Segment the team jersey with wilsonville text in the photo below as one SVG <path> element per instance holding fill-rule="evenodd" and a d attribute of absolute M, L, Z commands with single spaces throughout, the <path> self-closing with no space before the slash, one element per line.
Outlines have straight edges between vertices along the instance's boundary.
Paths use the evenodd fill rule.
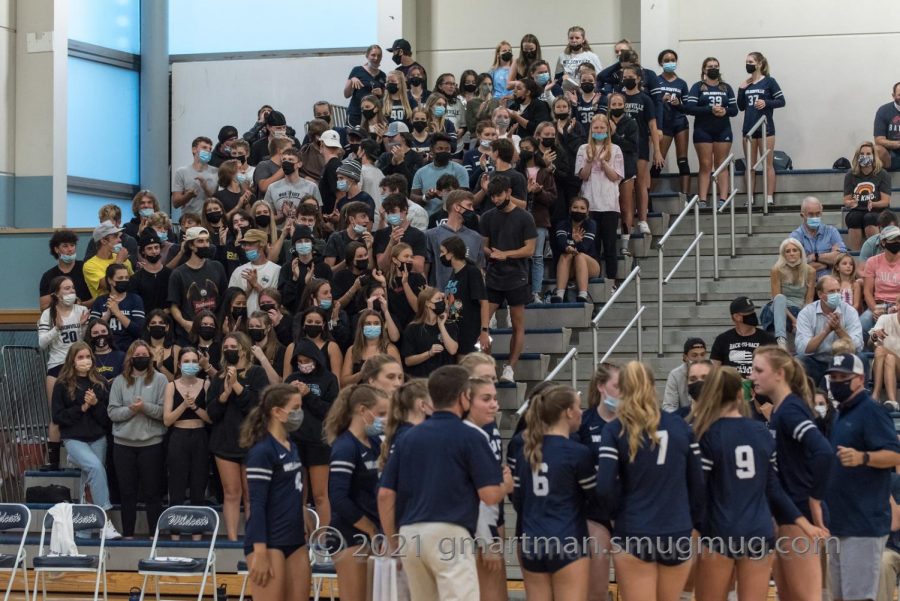
<path fill-rule="evenodd" d="M 659 76 L 659 86 L 656 91 L 658 95 L 656 100 L 662 104 L 663 111 L 663 122 L 668 130 L 673 130 L 682 124 L 686 124 L 687 120 L 682 108 L 689 90 L 685 81 L 678 77 L 670 82 L 663 77 Z M 680 105 L 672 105 L 667 99 L 671 97 L 676 97 L 680 101 Z"/>
<path fill-rule="evenodd" d="M 265 543 L 268 547 L 298 545 L 305 544 L 301 463 L 297 446 L 292 441 L 287 449 L 270 434 L 265 437 L 247 452 L 246 467 L 250 501 L 253 509 L 247 522 L 244 542 L 246 551 L 256 543 Z"/>
<path fill-rule="evenodd" d="M 722 83 L 718 86 L 711 86 L 703 82 L 697 82 L 691 88 L 684 102 L 685 112 L 695 116 L 694 127 L 709 131 L 719 131 L 730 126 L 730 118 L 737 115 L 738 110 L 736 97 L 730 85 Z M 720 117 L 713 115 L 712 110 L 713 106 L 720 106 L 726 108 L 726 114 Z"/>
<path fill-rule="evenodd" d="M 768 75 L 757 82 L 750 84 L 744 88 L 739 88 L 737 100 L 739 109 L 745 111 L 745 114 L 742 131 L 745 136 L 763 115 L 767 116 L 766 130 L 768 135 L 775 135 L 775 126 L 773 118 L 774 109 L 783 107 L 786 103 L 785 97 L 776 80 Z M 764 109 L 755 109 L 755 102 L 762 99 L 765 103 Z"/>
<path fill-rule="evenodd" d="M 367 537 L 363 532 L 354 527 L 355 523 L 364 517 L 379 525 L 376 497 L 378 484 L 378 459 L 381 447 L 380 439 L 373 437 L 368 437 L 368 446 L 349 431 L 345 431 L 334 441 L 331 451 L 331 459 L 328 484 L 328 491 L 332 509 L 331 526 L 340 531 L 345 538 L 348 547 L 363 543 Z"/>

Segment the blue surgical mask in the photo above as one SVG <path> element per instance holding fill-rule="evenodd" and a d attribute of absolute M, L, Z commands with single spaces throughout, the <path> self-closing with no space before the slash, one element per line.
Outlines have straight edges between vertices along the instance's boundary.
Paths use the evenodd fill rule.
<path fill-rule="evenodd" d="M 446 112 L 446 108 L 441 105 L 438 105 L 434 106 L 433 111 L 434 116 L 439 118 L 443 116 Z"/>
<path fill-rule="evenodd" d="M 186 362 L 181 365 L 181 371 L 183 375 L 190 376 L 195 376 L 199 373 L 200 369 L 200 364 L 191 362 Z"/>
<path fill-rule="evenodd" d="M 249 182 L 249 177 L 246 175 L 242 173 L 238 173 L 236 176 L 237 181 L 242 184 L 247 182 L 248 180 Z"/>
<path fill-rule="evenodd" d="M 668 63 L 663 63 L 662 67 L 664 72 L 671 73 L 675 72 L 677 67 L 677 63 L 675 62 L 666 62 Z"/>
<path fill-rule="evenodd" d="M 312 242 L 299 242 L 295 244 L 295 249 L 298 255 L 308 255 L 312 253 Z"/>
<path fill-rule="evenodd" d="M 143 218 L 147 218 L 151 217 L 154 213 L 154 209 L 152 208 L 143 208 L 139 210 L 139 215 Z"/>
<path fill-rule="evenodd" d="M 544 86 L 549 82 L 550 78 L 549 73 L 543 72 L 545 73 L 540 73 L 535 76 L 535 80 L 539 85 Z"/>
<path fill-rule="evenodd" d="M 808 228 L 816 230 L 821 226 L 821 217 L 809 217 L 806 221 Z"/>
<path fill-rule="evenodd" d="M 160 241 L 160 242 L 164 242 L 168 241 L 168 233 L 166 232 L 157 232 L 157 235 Z"/>
<path fill-rule="evenodd" d="M 394 226 L 399 226 L 403 221 L 403 215 L 395 213 L 394 214 L 390 214 L 386 216 L 386 220 L 389 225 Z"/>
<path fill-rule="evenodd" d="M 118 243 L 112 247 L 112 252 L 117 254 L 118 253 L 122 250 L 122 244 L 120 243 Z"/>
<path fill-rule="evenodd" d="M 612 411 L 616 411 L 620 403 L 620 400 L 616 398 L 611 396 L 607 396 L 604 400 L 604 404 Z"/>
<path fill-rule="evenodd" d="M 338 180 L 337 183 L 337 189 L 341 191 L 345 191 L 349 189 L 349 183 L 345 180 Z"/>
<path fill-rule="evenodd" d="M 482 148 L 486 148 L 486 149 L 491 147 L 492 142 L 493 141 L 485 139 L 481 139 L 479 143 Z"/>
<path fill-rule="evenodd" d="M 353 226 L 353 230 L 356 234 L 360 235 L 366 232 L 366 227 L 362 225 L 358 224 L 357 224 Z"/>
<path fill-rule="evenodd" d="M 592 133 L 592 139 L 596 141 L 603 141 L 608 137 L 608 133 Z"/>
<path fill-rule="evenodd" d="M 245 255 L 247 259 L 251 262 L 256 261 L 259 257 L 259 251 L 255 249 L 253 249 L 245 251 Z"/>
<path fill-rule="evenodd" d="M 59 258 L 63 263 L 70 264 L 75 262 L 76 260 L 76 255 L 74 254 L 68 255 L 64 254 L 60 254 Z"/>
<path fill-rule="evenodd" d="M 363 334 L 365 338 L 370 340 L 378 338 L 381 334 L 382 329 L 380 325 L 363 325 Z"/>
<path fill-rule="evenodd" d="M 198 153 L 198 158 L 200 162 L 205 164 L 209 162 L 211 158 L 211 151 L 207 150 L 203 150 Z"/>
<path fill-rule="evenodd" d="M 376 416 L 372 424 L 367 424 L 365 430 L 367 436 L 372 437 L 378 437 L 382 435 L 384 431 L 384 418 Z"/>
<path fill-rule="evenodd" d="M 330 310 L 332 307 L 332 299 L 323 299 L 319 301 L 319 307 L 325 310 Z"/>
<path fill-rule="evenodd" d="M 840 305 L 842 300 L 839 292 L 828 293 L 826 303 L 831 309 L 837 309 Z"/>

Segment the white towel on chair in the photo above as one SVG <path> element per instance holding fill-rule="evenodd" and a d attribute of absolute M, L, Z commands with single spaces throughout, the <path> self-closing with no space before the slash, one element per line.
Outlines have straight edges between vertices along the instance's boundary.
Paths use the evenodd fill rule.
<path fill-rule="evenodd" d="M 50 545 L 50 553 L 56 555 L 78 555 L 78 550 L 74 540 L 74 533 L 72 511 L 72 505 L 69 503 L 58 503 L 49 509 L 48 512 L 53 518 Z"/>

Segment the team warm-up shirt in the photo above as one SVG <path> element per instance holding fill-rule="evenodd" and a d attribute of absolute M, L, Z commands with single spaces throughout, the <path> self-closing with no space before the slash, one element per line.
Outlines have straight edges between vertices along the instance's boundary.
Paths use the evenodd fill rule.
<path fill-rule="evenodd" d="M 574 107 L 574 113 L 576 120 L 586 126 L 590 125 L 591 121 L 596 114 L 603 112 L 601 105 L 602 94 L 596 92 L 590 100 L 585 100 L 584 96 L 579 92 L 577 95 L 577 102 Z"/>
<path fill-rule="evenodd" d="M 892 468 L 877 468 L 866 466 L 845 467 L 835 462 L 828 488 L 826 499 L 830 514 L 829 529 L 834 536 L 861 537 L 881 537 L 889 534 L 891 523 L 891 510 L 889 502 Z M 900 445 L 891 417 L 883 407 L 874 401 L 865 389 L 840 405 L 831 432 L 831 444 L 834 449 L 845 447 L 867 452 L 886 450 L 900 453 Z"/>
<path fill-rule="evenodd" d="M 757 329 L 749 336 L 740 336 L 733 327 L 717 336 L 713 344 L 710 355 L 711 360 L 718 361 L 724 366 L 734 367 L 746 379 L 752 372 L 753 353 L 760 346 L 776 343 L 773 335 L 761 329 Z"/>
<path fill-rule="evenodd" d="M 779 523 L 792 523 L 801 515 L 780 484 L 777 472 L 775 442 L 765 425 L 752 419 L 742 418 L 722 418 L 713 423 L 700 441 L 701 459 L 706 477 L 707 493 L 707 507 L 701 533 L 705 536 L 740 539 L 763 537 L 770 539 L 775 535 L 771 514 L 776 513 Z"/>
<path fill-rule="evenodd" d="M 375 437 L 369 437 L 366 445 L 350 432 L 346 431 L 334 440 L 331 451 L 331 459 L 328 483 L 328 495 L 332 508 L 331 525 L 342 533 L 346 539 L 349 535 L 351 539 L 345 541 L 349 547 L 364 543 L 368 536 L 353 526 L 356 522 L 365 517 L 378 526 L 380 522 L 378 515 L 376 498 L 378 482 L 378 458 L 380 451 L 380 440 Z"/>
<path fill-rule="evenodd" d="M 766 130 L 768 135 L 775 135 L 775 126 L 773 118 L 774 109 L 785 106 L 786 101 L 782 91 L 774 78 L 767 76 L 757 82 L 750 84 L 744 88 L 739 88 L 737 101 L 739 109 L 745 111 L 745 115 L 742 132 L 745 136 L 749 131 L 764 114 L 767 118 Z M 757 100 L 764 100 L 766 105 L 761 111 L 754 106 Z"/>
<path fill-rule="evenodd" d="M 823 500 L 827 488 L 829 476 L 835 462 L 835 456 L 832 447 L 815 424 L 812 411 L 800 397 L 790 393 L 773 412 L 769 426 L 775 435 L 779 474 L 782 485 L 797 508 L 807 519 L 812 520 L 809 504 L 809 498 Z"/>
<path fill-rule="evenodd" d="M 736 97 L 730 85 L 722 83 L 718 86 L 712 87 L 703 82 L 697 82 L 691 88 L 685 100 L 684 108 L 686 113 L 695 115 L 694 127 L 707 131 L 717 132 L 730 127 L 730 118 L 735 116 L 738 111 Z M 726 115 L 719 117 L 712 114 L 712 106 L 721 106 L 726 108 Z"/>
<path fill-rule="evenodd" d="M 688 87 L 685 81 L 678 77 L 671 81 L 666 80 L 662 75 L 659 75 L 656 101 L 662 105 L 663 111 L 663 124 L 668 131 L 673 131 L 683 125 L 687 126 L 687 118 L 683 111 L 683 107 L 685 99 L 689 92 Z M 680 105 L 673 105 L 668 101 L 668 97 L 677 97 L 680 102 Z"/>
<path fill-rule="evenodd" d="M 575 437 L 590 450 L 595 465 L 599 454 L 602 431 L 607 423 L 600 415 L 596 408 L 590 408 L 582 413 L 581 425 Z M 599 502 L 599 498 L 595 497 L 589 501 L 585 509 L 586 518 L 599 523 L 608 523 L 610 518 L 608 509 Z"/>
<path fill-rule="evenodd" d="M 50 369 L 64 363 L 69 347 L 74 343 L 83 339 L 84 329 L 90 309 L 82 305 L 73 305 L 70 314 L 62 320 L 62 323 L 51 323 L 49 307 L 43 311 L 38 321 L 38 335 L 39 345 L 42 350 L 48 350 L 49 354 L 47 367 Z"/>
<path fill-rule="evenodd" d="M 268 433 L 265 438 L 252 447 L 247 454 L 245 463 L 252 511 L 246 525 L 244 542 L 246 551 L 256 543 L 265 543 L 269 547 L 305 544 L 303 504 L 302 491 L 303 487 L 301 465 L 297 445 L 290 441 L 290 448 L 286 448 Z"/>
<path fill-rule="evenodd" d="M 597 476 L 591 451 L 580 443 L 558 435 L 545 435 L 541 445 L 541 464 L 535 471 L 525 455 L 523 447 L 517 451 L 516 471 L 513 477 L 514 484 L 513 503 L 519 515 L 525 540 L 521 543 L 523 555 L 561 554 L 568 541 L 583 541 L 587 536 L 587 524 L 584 512 L 585 504 L 596 497 Z M 554 542 L 559 545 L 542 546 L 537 539 L 542 538 Z"/>
<path fill-rule="evenodd" d="M 646 436 L 633 461 L 630 459 L 628 437 L 620 421 L 615 419 L 603 428 L 599 453 L 597 484 L 601 499 L 612 508 L 615 534 L 619 536 L 689 536 L 693 527 L 701 522 L 705 494 L 699 446 L 694 440 L 690 428 L 681 417 L 662 412 L 656 434 L 658 443 L 652 444 Z"/>

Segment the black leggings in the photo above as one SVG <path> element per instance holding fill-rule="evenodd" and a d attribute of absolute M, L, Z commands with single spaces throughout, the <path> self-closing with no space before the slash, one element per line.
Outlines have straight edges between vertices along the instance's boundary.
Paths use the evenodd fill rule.
<path fill-rule="evenodd" d="M 164 452 L 163 443 L 140 447 L 127 446 L 115 443 L 113 453 L 120 493 L 123 536 L 130 537 L 134 536 L 139 491 L 146 508 L 148 525 L 151 534 L 155 529 L 162 510 L 162 501 L 164 481 Z"/>
<path fill-rule="evenodd" d="M 169 506 L 185 504 L 185 490 L 190 489 L 190 504 L 195 505 L 204 505 L 209 472 L 208 435 L 204 427 L 190 429 L 174 427 L 170 429 L 168 453 L 169 487 Z"/>
<path fill-rule="evenodd" d="M 607 279 L 615 279 L 617 275 L 617 267 L 618 263 L 616 245 L 618 240 L 617 229 L 621 216 L 619 212 L 611 211 L 598 212 L 592 210 L 590 214 L 596 225 L 597 232 L 595 239 L 596 258 L 603 267 L 603 276 Z"/>

